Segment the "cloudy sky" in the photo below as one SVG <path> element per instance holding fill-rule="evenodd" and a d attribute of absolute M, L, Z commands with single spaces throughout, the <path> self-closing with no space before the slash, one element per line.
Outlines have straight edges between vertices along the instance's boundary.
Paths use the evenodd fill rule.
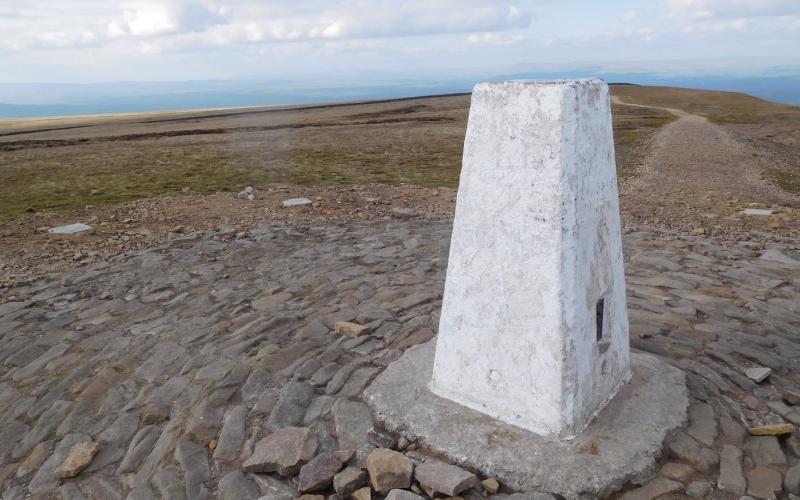
<path fill-rule="evenodd" d="M 744 72 L 760 66 L 800 63 L 800 0 L 326 0 L 0 0 L 0 82 L 88 82 L 130 80 L 179 80 L 250 77 L 319 79 L 354 76 L 405 78 L 462 76 L 584 64 L 604 64 L 623 69 L 650 67 L 678 67 L 699 70 L 718 67 Z"/>

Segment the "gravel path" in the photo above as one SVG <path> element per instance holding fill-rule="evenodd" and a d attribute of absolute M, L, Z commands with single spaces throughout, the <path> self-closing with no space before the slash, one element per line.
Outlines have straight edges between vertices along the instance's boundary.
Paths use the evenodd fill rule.
<path fill-rule="evenodd" d="M 406 348 L 431 339 L 437 330 L 451 225 L 446 219 L 336 224 L 257 226 L 246 239 L 237 239 L 233 230 L 190 235 L 111 261 L 65 272 L 18 287 L 15 301 L 0 303 L 0 489 L 3 499 L 35 498 L 258 498 L 283 499 L 297 496 L 298 476 L 255 472 L 246 465 L 259 441 L 276 429 L 305 426 L 316 439 L 318 456 L 343 447 L 357 450 L 348 473 L 355 476 L 374 446 L 401 448 L 415 462 L 425 461 L 424 451 L 399 445 L 393 437 L 375 433 L 369 412 L 359 396 L 364 387 Z M 689 427 L 668 443 L 664 467 L 644 488 L 630 492 L 626 498 L 682 497 L 699 492 L 729 499 L 747 492 L 758 499 L 800 492 L 800 440 L 791 429 L 780 436 L 749 436 L 749 427 L 800 421 L 800 304 L 800 255 L 779 245 L 761 254 L 739 244 L 720 244 L 708 238 L 661 238 L 651 233 L 633 232 L 625 236 L 626 270 L 633 347 L 659 356 L 686 371 L 692 399 Z M 100 444 L 90 466 L 73 478 L 61 479 L 54 474 L 75 443 Z M 369 325 L 368 333 L 354 338 L 333 331 L 338 319 Z M 751 367 L 769 368 L 770 374 L 759 383 L 746 376 Z M 480 489 L 461 494 L 465 498 L 480 498 Z"/>
<path fill-rule="evenodd" d="M 678 119 L 666 125 L 653 138 L 651 153 L 642 168 L 639 176 L 626 183 L 622 192 L 623 211 L 633 221 L 699 230 L 709 233 L 725 231 L 735 237 L 747 235 L 747 226 L 772 225 L 786 236 L 797 237 L 796 211 L 790 207 L 798 205 L 798 197 L 783 191 L 763 180 L 763 171 L 771 165 L 753 147 L 739 142 L 724 128 L 709 121 L 704 117 L 688 113 L 682 110 L 626 103 L 618 98 L 614 98 L 615 103 L 628 106 L 660 109 L 675 114 Z M 774 216 L 756 220 L 740 213 L 747 207 L 775 208 Z M 743 223 L 742 231 L 735 231 L 738 221 Z"/>

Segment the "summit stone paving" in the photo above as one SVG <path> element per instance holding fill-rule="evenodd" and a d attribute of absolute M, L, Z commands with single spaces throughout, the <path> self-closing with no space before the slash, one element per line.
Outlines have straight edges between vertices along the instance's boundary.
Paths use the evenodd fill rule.
<path fill-rule="evenodd" d="M 363 498 L 368 456 L 377 446 L 393 448 L 415 463 L 426 461 L 425 450 L 376 428 L 361 395 L 365 387 L 407 348 L 431 340 L 437 331 L 452 223 L 444 219 L 313 226 L 263 225 L 241 239 L 226 231 L 192 234 L 105 264 L 60 273 L 15 289 L 16 301 L 0 303 L 0 491 L 2 498 L 124 499 L 175 498 L 275 499 L 334 494 L 334 487 Z M 691 399 L 687 428 L 669 438 L 662 462 L 646 485 L 627 485 L 624 498 L 755 497 L 799 495 L 800 441 L 793 425 L 800 424 L 800 255 L 776 244 L 766 252 L 752 251 L 746 243 L 718 243 L 703 237 L 678 237 L 636 231 L 623 237 L 632 348 L 652 354 L 685 371 Z M 88 443 L 97 443 L 96 453 L 74 477 L 62 478 L 55 472 Z M 490 489 L 495 498 L 551 498 L 547 494 Z M 358 337 L 335 333 L 338 320 L 368 327 Z M 759 383 L 748 375 L 748 370 L 761 367 L 771 370 Z M 464 498 L 480 498 L 485 488 L 475 486 L 459 494 Z M 428 494 L 412 479 L 413 496 Z M 313 460 L 313 467 L 298 471 L 302 463 Z M 336 468 L 347 472 L 336 482 Z M 280 442 L 279 454 L 269 442 Z"/>

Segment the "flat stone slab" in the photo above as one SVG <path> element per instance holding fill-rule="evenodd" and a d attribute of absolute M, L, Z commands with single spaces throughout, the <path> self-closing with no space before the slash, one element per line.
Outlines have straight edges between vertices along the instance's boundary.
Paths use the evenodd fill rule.
<path fill-rule="evenodd" d="M 745 215 L 758 216 L 770 216 L 773 214 L 773 210 L 769 209 L 757 209 L 747 208 L 749 209 L 744 209 L 743 212 Z"/>
<path fill-rule="evenodd" d="M 313 201 L 307 198 L 294 198 L 292 199 L 288 199 L 282 202 L 282 207 L 287 208 L 291 207 L 311 205 Z"/>
<path fill-rule="evenodd" d="M 643 484 L 655 471 L 656 458 L 660 455 L 665 437 L 686 423 L 688 399 L 683 372 L 651 355 L 631 352 L 632 378 L 600 413 L 584 432 L 572 441 L 551 440 L 497 420 L 431 393 L 426 385 L 431 378 L 436 340 L 408 349 L 403 356 L 388 367 L 365 391 L 364 398 L 376 417 L 389 431 L 396 432 L 453 462 L 499 480 L 514 489 L 524 491 L 545 491 L 574 499 L 605 497 L 629 482 Z"/>
<path fill-rule="evenodd" d="M 82 223 L 75 223 L 56 227 L 48 229 L 48 233 L 56 235 L 65 235 L 69 236 L 72 235 L 87 234 L 93 230 L 92 226 Z"/>

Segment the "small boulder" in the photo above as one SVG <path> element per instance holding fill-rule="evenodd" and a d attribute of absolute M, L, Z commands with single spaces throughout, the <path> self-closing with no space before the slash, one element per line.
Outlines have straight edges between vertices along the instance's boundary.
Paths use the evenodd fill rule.
<path fill-rule="evenodd" d="M 341 498 L 347 498 L 357 490 L 367 485 L 369 478 L 367 472 L 355 467 L 347 467 L 333 477 L 333 487 L 337 494 Z"/>
<path fill-rule="evenodd" d="M 75 477 L 82 471 L 89 466 L 98 450 L 99 446 L 97 442 L 82 442 L 72 446 L 65 461 L 55 470 L 56 476 L 63 479 Z"/>
<path fill-rule="evenodd" d="M 368 328 L 367 326 L 361 325 L 355 323 L 344 321 L 337 321 L 334 325 L 335 332 L 340 335 L 351 337 L 357 337 L 367 332 Z"/>
<path fill-rule="evenodd" d="M 494 478 L 486 478 L 482 483 L 485 493 L 489 495 L 492 495 L 498 492 L 500 485 L 498 481 Z"/>
<path fill-rule="evenodd" d="M 351 500 L 371 500 L 371 487 L 364 487 L 354 492 L 351 496 Z"/>
<path fill-rule="evenodd" d="M 277 472 L 283 476 L 292 476 L 305 464 L 313 458 L 318 444 L 316 436 L 312 434 L 309 428 L 301 427 L 286 427 L 277 430 L 258 442 L 255 446 L 255 451 L 248 460 L 244 462 L 243 466 L 246 471 L 258 473 Z"/>
<path fill-rule="evenodd" d="M 300 493 L 306 493 L 324 490 L 330 485 L 333 480 L 335 475 L 344 467 L 346 461 L 352 453 L 344 455 L 339 452 L 326 452 L 319 455 L 301 467 L 298 478 L 298 489 Z"/>
<path fill-rule="evenodd" d="M 407 457 L 401 453 L 391 450 L 379 448 L 372 451 L 367 458 L 366 463 L 372 485 L 375 490 L 384 495 L 393 489 L 404 489 L 410 487 L 413 470 L 413 462 Z"/>
<path fill-rule="evenodd" d="M 409 491 L 399 489 L 395 489 L 390 491 L 384 500 L 422 500 L 424 498 Z"/>
<path fill-rule="evenodd" d="M 465 490 L 479 485 L 480 481 L 474 474 L 458 467 L 435 460 L 429 460 L 416 467 L 414 476 L 419 483 L 425 487 L 448 496 L 456 496 Z"/>
<path fill-rule="evenodd" d="M 246 199 L 250 201 L 254 201 L 256 199 L 257 193 L 255 189 L 251 186 L 247 186 L 242 192 L 238 193 L 237 197 L 240 199 Z"/>
<path fill-rule="evenodd" d="M 771 375 L 772 370 L 767 367 L 753 367 L 745 370 L 745 375 L 752 380 L 757 383 L 761 382 Z"/>

